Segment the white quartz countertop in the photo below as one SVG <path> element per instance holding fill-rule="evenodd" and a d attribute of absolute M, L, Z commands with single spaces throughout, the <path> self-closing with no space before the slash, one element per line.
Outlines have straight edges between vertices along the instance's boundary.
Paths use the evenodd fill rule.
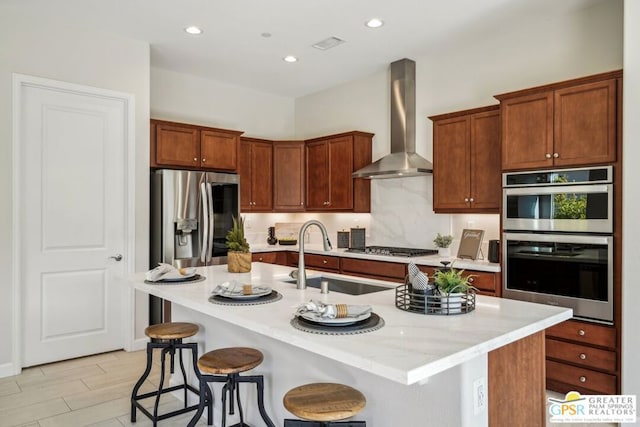
<path fill-rule="evenodd" d="M 491 297 L 477 296 L 476 309 L 470 313 L 446 316 L 409 313 L 395 307 L 395 283 L 358 278 L 351 278 L 363 282 L 388 286 L 390 290 L 357 296 L 333 292 L 321 294 L 317 288 L 296 289 L 295 284 L 282 282 L 289 279 L 290 267 L 253 262 L 251 273 L 235 274 L 227 273 L 227 265 L 199 268 L 199 273 L 207 277 L 205 282 L 174 284 L 144 284 L 144 273 L 135 274 L 130 281 L 136 289 L 165 299 L 220 320 L 231 323 L 249 330 L 397 382 L 408 385 L 423 381 L 440 372 L 568 319 L 573 315 L 570 309 Z M 327 303 L 368 304 L 385 322 L 385 326 L 376 331 L 354 335 L 318 335 L 294 329 L 290 323 L 297 306 L 312 299 Z M 284 297 L 275 303 L 247 306 L 234 306 L 215 304 L 207 300 L 217 285 L 231 279 L 255 285 L 269 285 Z M 308 277 L 318 274 L 330 277 L 350 278 L 348 276 L 325 273 L 311 273 Z"/>
<path fill-rule="evenodd" d="M 492 263 L 485 260 L 481 260 L 459 259 L 454 256 L 450 257 L 442 257 L 436 255 L 413 257 L 375 255 L 353 252 L 349 252 L 345 249 L 337 249 L 335 248 L 330 251 L 324 251 L 322 244 L 305 244 L 305 253 L 310 253 L 322 255 L 345 257 L 402 263 L 408 263 L 411 261 L 418 265 L 438 267 L 442 266 L 441 261 L 450 261 L 456 269 L 472 270 L 490 272 L 501 272 L 500 263 Z M 251 251 L 255 253 L 281 251 L 292 251 L 297 252 L 300 248 L 296 245 L 268 245 L 251 245 Z"/>

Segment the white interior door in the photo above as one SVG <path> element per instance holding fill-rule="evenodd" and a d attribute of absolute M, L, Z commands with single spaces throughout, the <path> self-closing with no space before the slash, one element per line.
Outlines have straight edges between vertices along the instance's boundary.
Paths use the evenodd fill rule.
<path fill-rule="evenodd" d="M 59 87 L 54 84 L 21 84 L 19 98 L 20 184 L 20 232 L 16 237 L 20 242 L 20 266 L 22 310 L 22 366 L 28 366 L 122 348 L 125 344 L 123 319 L 126 290 L 123 281 L 125 263 L 120 261 L 126 255 L 126 202 L 125 179 L 127 132 L 127 104 L 124 100 L 102 95 L 102 91 L 93 88 Z"/>

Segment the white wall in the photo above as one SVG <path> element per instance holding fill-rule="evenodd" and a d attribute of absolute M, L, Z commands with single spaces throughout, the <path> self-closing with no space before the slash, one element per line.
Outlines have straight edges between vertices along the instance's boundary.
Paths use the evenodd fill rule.
<path fill-rule="evenodd" d="M 640 3 L 636 0 L 625 0 L 624 29 L 624 78 L 623 155 L 624 170 L 623 205 L 623 248 L 622 299 L 623 303 L 622 370 L 622 390 L 624 394 L 640 395 L 640 365 L 637 358 L 640 353 L 640 341 L 638 333 L 638 324 L 640 324 L 640 312 L 637 305 L 640 301 L 640 287 L 637 279 L 640 262 L 640 254 L 637 243 L 640 237 L 640 224 L 637 219 L 640 215 L 640 206 L 636 184 L 640 179 L 640 171 L 637 166 L 640 158 L 640 119 L 640 48 Z"/>
<path fill-rule="evenodd" d="M 294 124 L 294 100 L 291 98 L 260 92 L 250 89 L 156 68 L 151 68 L 151 117 L 228 129 L 244 131 L 243 135 L 271 139 L 292 139 Z"/>
<path fill-rule="evenodd" d="M 130 93 L 135 96 L 136 180 L 136 253 L 137 269 L 145 269 L 148 263 L 148 200 L 149 80 L 149 45 L 144 43 L 96 33 L 74 32 L 70 27 L 57 27 L 46 20 L 15 13 L 9 5 L 0 5 L 1 24 L 0 29 L 0 79 L 0 201 L 0 287 L 0 322 L 3 332 L 0 348 L 0 369 L 4 372 L 10 369 L 12 353 L 11 336 L 13 310 L 11 289 L 12 277 L 12 240 L 20 237 L 12 234 L 12 73 L 20 73 Z"/>
<path fill-rule="evenodd" d="M 562 80 L 622 68 L 622 0 L 614 0 L 571 15 L 560 14 L 542 19 L 523 18 L 527 22 L 504 22 L 489 28 L 476 28 L 477 32 L 443 41 L 439 49 L 434 49 L 429 55 L 413 58 L 416 62 L 416 136 L 416 151 L 425 158 L 432 159 L 432 125 L 427 116 L 498 103 L 492 95 Z M 433 214 L 432 204 L 432 177 L 372 181 L 372 194 L 371 235 L 374 240 L 386 240 L 378 243 L 431 247 L 433 236 L 438 232 L 449 232 L 456 236 L 471 221 L 488 228 L 485 240 L 498 237 L 499 220 L 497 215 L 466 217 Z M 389 152 L 389 95 L 388 70 L 384 69 L 365 78 L 296 99 L 296 137 L 302 138 L 355 129 L 375 133 L 373 152 L 374 160 Z"/>

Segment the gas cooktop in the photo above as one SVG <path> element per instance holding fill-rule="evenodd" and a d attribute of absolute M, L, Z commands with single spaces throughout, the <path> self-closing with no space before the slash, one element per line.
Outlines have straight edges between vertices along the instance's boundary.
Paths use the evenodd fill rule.
<path fill-rule="evenodd" d="M 413 257 L 430 255 L 434 255 L 438 253 L 438 250 L 434 249 L 408 248 L 384 246 L 368 246 L 364 248 L 351 248 L 346 251 L 348 252 L 363 253 L 375 255 L 397 256 L 402 257 Z"/>

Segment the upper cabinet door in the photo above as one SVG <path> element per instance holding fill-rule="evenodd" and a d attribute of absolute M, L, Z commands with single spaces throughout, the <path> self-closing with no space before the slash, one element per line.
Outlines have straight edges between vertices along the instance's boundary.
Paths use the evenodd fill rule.
<path fill-rule="evenodd" d="M 331 139 L 327 142 L 328 158 L 329 195 L 328 206 L 329 209 L 353 209 L 353 180 L 352 175 L 353 169 L 353 138 L 349 136 Z"/>
<path fill-rule="evenodd" d="M 433 138 L 434 143 L 433 148 L 434 172 L 433 177 L 434 199 L 434 210 L 465 209 L 469 207 L 470 189 L 470 155 L 469 146 L 470 142 L 469 123 L 469 117 L 465 115 L 448 119 L 434 121 Z"/>
<path fill-rule="evenodd" d="M 500 110 L 487 112 L 470 115 L 470 122 L 471 142 L 470 146 L 471 186 L 471 206 L 476 209 L 488 209 L 499 210 L 501 199 L 501 163 Z"/>
<path fill-rule="evenodd" d="M 554 150 L 554 158 L 555 164 L 560 166 L 581 165 L 591 163 L 607 163 L 616 161 L 616 81 L 613 79 L 600 82 L 581 85 L 555 91 Z"/>
<path fill-rule="evenodd" d="M 271 142 L 253 142 L 251 147 L 252 167 L 251 189 L 253 206 L 253 211 L 269 211 L 273 209 L 273 170 L 272 166 L 273 146 Z"/>
<path fill-rule="evenodd" d="M 250 211 L 252 208 L 252 186 L 251 184 L 253 180 L 252 176 L 253 172 L 252 163 L 252 152 L 251 148 L 252 146 L 251 142 L 242 138 L 240 142 L 238 169 L 238 171 L 240 178 L 240 205 L 241 211 Z"/>
<path fill-rule="evenodd" d="M 203 168 L 226 171 L 237 171 L 238 165 L 238 135 L 233 133 L 219 132 L 221 131 L 201 130 L 201 156 L 202 154 L 201 165 Z"/>
<path fill-rule="evenodd" d="M 502 129 L 502 169 L 506 170 L 519 169 L 529 169 L 553 166 L 553 92 L 544 92 L 536 94 L 512 98 L 501 101 Z"/>
<path fill-rule="evenodd" d="M 177 125 L 161 124 L 156 124 L 156 143 L 155 158 L 157 166 L 173 166 L 200 167 L 200 150 L 199 131 L 191 127 L 182 127 Z"/>
<path fill-rule="evenodd" d="M 307 178 L 306 183 L 306 206 L 308 210 L 322 210 L 327 209 L 329 198 L 328 158 L 328 153 L 326 141 L 309 142 L 306 147 L 306 174 Z"/>
<path fill-rule="evenodd" d="M 304 202 L 305 196 L 305 166 L 304 168 L 305 159 L 304 152 L 305 146 L 303 141 L 293 141 L 291 142 L 278 142 L 274 143 L 273 152 L 274 171 L 273 188 L 274 209 L 277 211 L 283 211 L 287 212 L 296 211 L 303 211 L 305 208 Z"/>

